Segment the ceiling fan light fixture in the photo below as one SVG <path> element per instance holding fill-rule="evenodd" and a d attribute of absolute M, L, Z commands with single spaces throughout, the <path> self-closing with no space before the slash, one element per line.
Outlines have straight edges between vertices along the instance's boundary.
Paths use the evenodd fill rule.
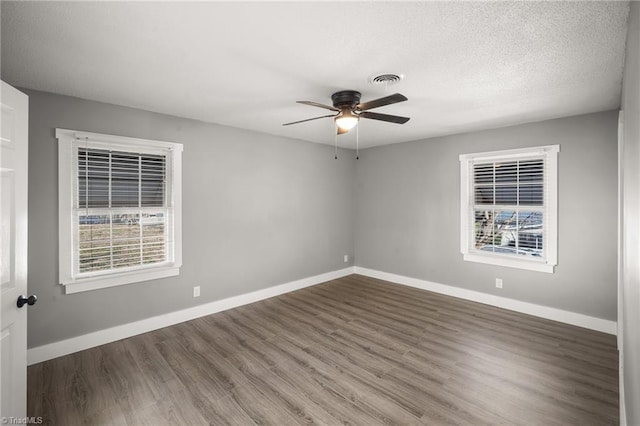
<path fill-rule="evenodd" d="M 347 131 L 355 127 L 358 123 L 359 117 L 351 112 L 350 109 L 345 108 L 340 115 L 335 118 L 335 122 L 338 127 L 343 130 Z"/>

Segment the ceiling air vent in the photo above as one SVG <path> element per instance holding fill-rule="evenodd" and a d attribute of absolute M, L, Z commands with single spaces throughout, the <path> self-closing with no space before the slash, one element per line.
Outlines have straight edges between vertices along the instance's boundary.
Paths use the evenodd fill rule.
<path fill-rule="evenodd" d="M 387 86 L 399 83 L 403 78 L 404 76 L 400 74 L 384 73 L 386 74 L 379 74 L 371 76 L 369 80 L 372 85 L 383 85 Z"/>

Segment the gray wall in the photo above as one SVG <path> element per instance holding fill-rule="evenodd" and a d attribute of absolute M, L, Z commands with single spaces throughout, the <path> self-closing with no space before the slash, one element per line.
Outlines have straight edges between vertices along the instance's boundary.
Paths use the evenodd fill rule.
<path fill-rule="evenodd" d="M 355 263 L 359 266 L 501 296 L 616 321 L 617 224 L 617 112 L 604 112 L 574 117 L 367 149 L 362 152 L 357 163 L 356 184 Z M 522 270 L 463 261 L 460 251 L 460 199 L 459 154 L 551 144 L 559 144 L 559 240 L 558 265 L 554 274 Z M 504 289 L 495 289 L 496 277 L 504 279 Z"/>
<path fill-rule="evenodd" d="M 621 311 L 623 378 L 627 425 L 640 425 L 640 238 L 640 74 L 640 3 L 631 1 L 622 98 L 622 109 L 624 113 L 624 124 L 622 157 L 623 189 L 622 252 Z"/>
<path fill-rule="evenodd" d="M 39 296 L 38 306 L 28 311 L 28 346 L 32 347 L 225 298 L 350 266 L 342 262 L 344 253 L 353 256 L 352 216 L 353 210 L 354 155 L 349 151 L 339 153 L 339 160 L 334 160 L 332 147 L 295 140 L 290 140 L 217 125 L 36 91 L 24 90 L 29 96 L 30 114 L 29 205 L 29 291 Z M 62 286 L 58 284 L 57 177 L 57 142 L 54 136 L 56 127 L 134 137 L 180 142 L 184 144 L 183 165 L 183 265 L 180 276 L 64 296 Z M 201 285 L 201 298 L 192 299 L 192 286 Z"/>

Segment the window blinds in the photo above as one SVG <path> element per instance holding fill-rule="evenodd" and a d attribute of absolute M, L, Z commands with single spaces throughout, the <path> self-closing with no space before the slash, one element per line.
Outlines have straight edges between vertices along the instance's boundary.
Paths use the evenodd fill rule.
<path fill-rule="evenodd" d="M 78 148 L 78 208 L 120 207 L 163 207 L 165 203 L 166 159 L 165 155 L 138 154 L 83 148 Z"/>
<path fill-rule="evenodd" d="M 544 169 L 544 159 L 534 159 L 532 160 L 482 163 L 473 165 L 474 185 L 474 196 L 476 205 L 525 205 L 538 206 L 543 205 Z"/>
<path fill-rule="evenodd" d="M 77 147 L 77 192 L 74 200 L 78 248 L 76 269 L 78 273 L 89 273 L 124 268 L 131 268 L 165 262 L 167 258 L 168 217 L 171 212 L 167 200 L 167 156 L 163 155 L 98 149 L 87 147 Z"/>
<path fill-rule="evenodd" d="M 486 252 L 509 254 L 538 258 L 544 258 L 543 244 L 544 239 L 545 175 L 545 158 L 530 158 L 519 160 L 494 161 L 474 163 L 472 168 L 473 182 L 473 217 L 474 221 L 473 234 L 474 248 Z"/>

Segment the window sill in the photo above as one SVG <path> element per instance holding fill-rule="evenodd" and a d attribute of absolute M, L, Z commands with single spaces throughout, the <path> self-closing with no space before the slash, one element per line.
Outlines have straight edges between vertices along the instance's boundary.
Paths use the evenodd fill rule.
<path fill-rule="evenodd" d="M 107 276 L 91 277 L 61 282 L 65 290 L 65 294 L 70 294 L 100 289 L 138 282 L 147 281 L 179 275 L 180 267 L 175 265 L 146 269 L 144 270 L 110 274 Z"/>
<path fill-rule="evenodd" d="M 501 256 L 495 256 L 470 253 L 463 253 L 464 260 L 474 262 L 488 264 L 513 268 L 529 270 L 548 273 L 554 273 L 554 269 L 555 265 L 531 260 L 512 259 Z"/>

